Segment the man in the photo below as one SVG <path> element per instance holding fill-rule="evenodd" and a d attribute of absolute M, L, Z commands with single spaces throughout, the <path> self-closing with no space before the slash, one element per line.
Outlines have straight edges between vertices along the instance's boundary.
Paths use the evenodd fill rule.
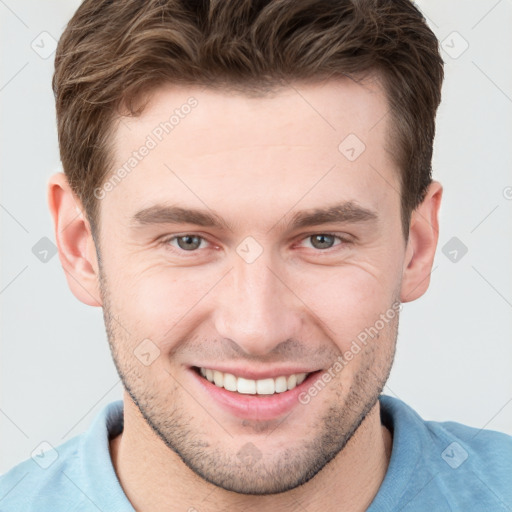
<path fill-rule="evenodd" d="M 414 300 L 426 293 L 437 243 L 442 186 L 431 178 L 432 146 L 443 75 L 437 40 L 414 5 L 406 0 L 347 1 L 303 0 L 196 2 L 172 0 L 85 0 L 69 23 L 57 47 L 54 82 L 63 173 L 52 175 L 47 192 L 61 261 L 71 290 L 82 303 L 102 307 L 113 358 L 125 389 L 124 400 L 108 404 L 86 432 L 57 447 L 59 458 L 45 470 L 28 459 L 1 477 L 0 510 L 209 511 L 511 510 L 512 506 L 512 437 L 451 422 L 426 422 L 403 401 L 381 394 L 393 363 L 401 303 Z"/>

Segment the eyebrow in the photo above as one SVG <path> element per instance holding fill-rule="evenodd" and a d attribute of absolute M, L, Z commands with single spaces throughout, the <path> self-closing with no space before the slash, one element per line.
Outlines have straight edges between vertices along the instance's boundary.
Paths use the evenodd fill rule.
<path fill-rule="evenodd" d="M 233 231 L 232 226 L 212 211 L 185 208 L 177 206 L 155 205 L 138 211 L 132 218 L 131 225 L 136 228 L 147 225 L 172 224 L 182 224 L 186 223 L 201 226 Z M 325 207 L 301 211 L 294 214 L 290 221 L 285 223 L 285 227 L 292 230 L 307 227 L 331 223 L 364 223 L 378 220 L 379 216 L 376 211 L 358 205 L 352 201 L 347 201 Z"/>

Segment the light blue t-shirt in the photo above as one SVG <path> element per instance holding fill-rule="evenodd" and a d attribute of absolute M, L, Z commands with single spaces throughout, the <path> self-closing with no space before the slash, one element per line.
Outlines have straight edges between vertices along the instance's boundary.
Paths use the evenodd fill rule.
<path fill-rule="evenodd" d="M 380 398 L 382 422 L 393 432 L 392 453 L 388 469 L 381 486 L 368 511 L 373 512 L 441 512 L 450 511 L 473 512 L 512 512 L 512 436 L 489 430 L 481 430 L 453 422 L 424 421 L 412 408 L 397 398 L 381 394 Z M 123 401 L 109 403 L 97 416 L 87 431 L 46 452 L 34 453 L 32 457 L 18 464 L 0 477 L 0 512 L 76 512 L 80 511 L 135 512 L 119 483 L 110 458 L 108 439 L 123 431 Z"/>

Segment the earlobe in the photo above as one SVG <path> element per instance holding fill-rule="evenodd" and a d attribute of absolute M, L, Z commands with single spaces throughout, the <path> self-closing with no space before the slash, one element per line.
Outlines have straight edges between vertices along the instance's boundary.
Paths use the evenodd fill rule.
<path fill-rule="evenodd" d="M 73 193 L 64 173 L 60 172 L 51 176 L 48 182 L 47 195 L 49 209 L 53 219 L 55 236 L 61 263 L 65 273 L 69 288 L 78 300 L 88 305 L 95 306 L 102 306 L 99 290 L 99 274 L 95 246 L 89 223 L 82 211 L 80 202 Z"/>
<path fill-rule="evenodd" d="M 430 281 L 430 276 L 437 246 L 439 231 L 438 217 L 443 189 L 439 182 L 433 181 L 429 186 L 423 202 L 412 212 L 408 240 L 404 262 L 403 275 L 401 290 L 401 302 L 410 302 L 420 297 L 427 291 Z"/>

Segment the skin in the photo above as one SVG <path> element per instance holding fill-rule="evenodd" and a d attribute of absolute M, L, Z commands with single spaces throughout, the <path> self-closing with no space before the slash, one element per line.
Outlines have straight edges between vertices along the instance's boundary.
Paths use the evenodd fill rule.
<path fill-rule="evenodd" d="M 396 301 L 409 302 L 426 292 L 438 238 L 438 214 L 443 188 L 434 180 L 420 206 L 412 213 L 408 241 L 404 240 L 401 224 L 398 170 L 388 149 L 388 103 L 377 81 L 362 86 L 346 78 L 314 83 L 298 83 L 265 96 L 251 97 L 203 88 L 166 86 L 156 92 L 140 118 L 124 118 L 114 131 L 117 169 L 169 113 L 193 96 L 199 103 L 101 202 L 100 261 L 87 218 L 61 172 L 49 180 L 48 195 L 60 258 L 71 290 L 81 302 L 102 308 L 114 360 L 125 386 L 123 432 L 110 442 L 112 461 L 122 487 L 136 510 L 271 510 L 365 511 L 375 496 L 387 470 L 392 448 L 392 434 L 381 424 L 378 398 L 391 370 L 397 335 L 398 314 L 306 405 L 298 404 L 284 417 L 273 420 L 243 420 L 221 408 L 210 399 L 188 368 L 192 365 L 214 368 L 221 364 L 258 370 L 297 365 L 327 371 L 364 329 L 372 326 Z M 186 224 L 130 225 L 132 216 L 141 209 L 162 202 L 217 212 L 233 229 L 222 229 Z M 322 207 L 348 200 L 378 213 L 376 221 L 330 223 L 290 231 L 284 224 L 298 211 Z M 353 132 L 367 147 L 352 163 L 338 149 L 339 143 Z M 161 352 L 149 366 L 140 363 L 132 351 L 146 338 Z M 264 251 L 250 264 L 237 254 L 238 245 L 251 235 Z M 201 236 L 192 252 L 176 241 L 159 244 L 166 237 L 186 234 Z M 320 247 L 311 236 L 328 232 L 351 240 L 327 239 L 327 248 Z M 246 446 L 255 446 L 258 460 L 244 460 L 237 454 Z"/>

